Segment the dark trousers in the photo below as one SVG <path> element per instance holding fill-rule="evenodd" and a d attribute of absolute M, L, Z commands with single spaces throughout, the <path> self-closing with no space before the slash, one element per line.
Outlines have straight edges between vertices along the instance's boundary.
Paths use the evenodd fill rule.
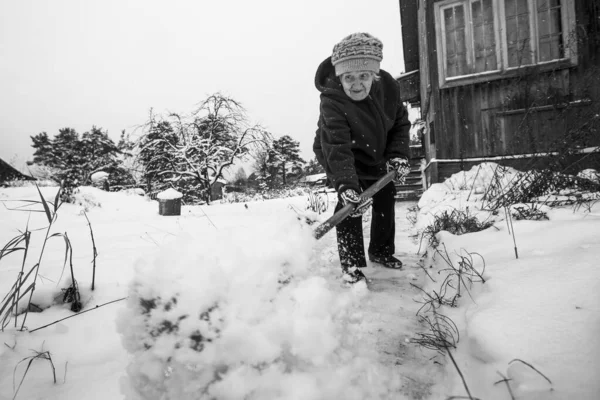
<path fill-rule="evenodd" d="M 396 190 L 392 181 L 373 196 L 372 214 L 370 243 L 368 249 L 368 253 L 379 255 L 392 255 L 395 251 L 394 241 L 395 235 L 395 200 Z M 343 268 L 356 267 L 362 268 L 366 266 L 362 225 L 362 217 L 349 216 L 336 226 L 338 249 L 340 261 Z M 376 181 L 360 181 L 363 191 Z M 334 212 L 342 208 L 343 204 L 339 199 Z"/>

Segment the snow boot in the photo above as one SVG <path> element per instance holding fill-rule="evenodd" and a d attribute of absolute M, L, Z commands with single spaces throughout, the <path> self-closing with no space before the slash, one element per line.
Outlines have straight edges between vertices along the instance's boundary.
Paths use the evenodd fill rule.
<path fill-rule="evenodd" d="M 401 269 L 403 264 L 400 260 L 396 258 L 392 255 L 376 255 L 369 253 L 369 260 L 373 262 L 381 265 L 387 268 L 394 269 Z"/>
<path fill-rule="evenodd" d="M 342 267 L 343 273 L 342 277 L 345 284 L 352 285 L 363 280 L 365 280 L 366 282 L 366 277 L 360 269 L 356 267 L 347 267 L 349 268 Z"/>

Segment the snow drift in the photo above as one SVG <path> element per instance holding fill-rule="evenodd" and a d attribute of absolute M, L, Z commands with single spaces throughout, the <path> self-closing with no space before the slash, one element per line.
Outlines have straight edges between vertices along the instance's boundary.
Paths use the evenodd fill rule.
<path fill-rule="evenodd" d="M 400 382 L 383 369 L 370 350 L 362 349 L 353 333 L 360 321 L 353 314 L 353 306 L 364 295 L 358 287 L 339 296 L 329 289 L 327 279 L 310 275 L 309 266 L 314 240 L 311 230 L 290 213 L 289 218 L 268 221 L 260 228 L 218 230 L 211 238 L 204 235 L 201 241 L 189 235 L 182 237 L 153 257 L 137 261 L 135 280 L 131 283 L 127 309 L 118 318 L 118 325 L 125 347 L 133 356 L 123 387 L 127 399 L 191 399 L 208 398 L 231 399 L 298 399 L 341 398 L 349 399 L 388 398 L 389 390 L 397 390 Z M 256 235 L 264 236 L 264 240 L 256 241 Z"/>

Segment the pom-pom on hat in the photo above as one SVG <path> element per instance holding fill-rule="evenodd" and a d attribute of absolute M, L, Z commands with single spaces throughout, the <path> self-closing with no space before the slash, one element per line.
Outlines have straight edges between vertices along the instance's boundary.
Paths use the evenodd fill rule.
<path fill-rule="evenodd" d="M 335 70 L 336 76 L 349 72 L 366 70 L 378 73 L 380 68 L 380 63 L 383 57 L 382 51 L 383 45 L 381 41 L 368 33 L 353 33 L 345 38 L 334 46 L 331 60 Z"/>

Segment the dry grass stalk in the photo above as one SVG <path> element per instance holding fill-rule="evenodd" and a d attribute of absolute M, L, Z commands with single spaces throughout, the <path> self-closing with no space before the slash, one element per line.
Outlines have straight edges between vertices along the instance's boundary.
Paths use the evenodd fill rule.
<path fill-rule="evenodd" d="M 516 242 L 516 238 L 512 221 L 512 214 L 511 212 L 507 210 L 506 213 L 508 216 L 508 220 L 510 225 L 510 229 L 511 235 L 513 239 L 514 249 L 516 259 L 518 259 L 518 250 Z"/>
<path fill-rule="evenodd" d="M 42 277 L 40 273 L 41 263 L 48 241 L 55 237 L 63 237 L 65 244 L 65 257 L 61 274 L 60 281 L 68 259 L 71 273 L 71 285 L 63 291 L 63 301 L 71 303 L 71 309 L 76 312 L 80 311 L 82 307 L 78 286 L 74 275 L 73 260 L 73 249 L 67 233 L 50 233 L 54 223 L 58 216 L 58 210 L 62 204 L 60 200 L 61 188 L 57 191 L 54 202 L 47 201 L 43 196 L 38 186 L 36 185 L 37 190 L 40 197 L 40 201 L 23 201 L 28 207 L 16 207 L 15 211 L 42 212 L 46 215 L 48 226 L 44 228 L 45 234 L 37 262 L 25 275 L 25 265 L 30 247 L 31 232 L 28 227 L 29 221 L 24 233 L 10 240 L 0 251 L 0 259 L 19 251 L 24 252 L 20 271 L 17 278 L 0 304 L 0 329 L 4 330 L 14 314 L 15 328 L 17 328 L 17 321 L 20 309 L 25 309 L 21 323 L 20 330 L 24 330 L 28 314 L 32 306 L 32 299 L 38 277 Z M 19 302 L 28 294 L 27 307 L 20 307 Z M 95 280 L 95 261 L 97 254 L 94 241 L 94 278 Z M 30 205 L 42 205 L 37 209 L 31 209 Z M 90 230 L 93 238 L 93 234 L 90 223 Z"/>
<path fill-rule="evenodd" d="M 484 276 L 485 268 L 485 261 L 481 255 L 475 252 L 471 253 L 463 249 L 461 254 L 456 254 L 459 258 L 457 267 L 453 262 L 444 245 L 443 252 L 439 249 L 435 252 L 442 258 L 448 266 L 440 271 L 447 273 L 443 281 L 441 282 L 439 291 L 433 290 L 431 294 L 411 283 L 411 285 L 424 293 L 425 297 L 423 302 L 423 306 L 417 311 L 417 315 L 427 312 L 432 311 L 436 312 L 439 307 L 444 305 L 456 308 L 458 299 L 462 296 L 462 292 L 466 290 L 470 298 L 472 298 L 469 290 L 474 282 L 486 283 Z M 475 266 L 473 255 L 481 258 L 483 265 L 480 272 Z M 435 280 L 427 273 L 427 274 L 435 284 Z"/>
<path fill-rule="evenodd" d="M 0 260 L 8 255 L 19 251 L 23 251 L 23 256 L 21 266 L 21 270 L 18 275 L 17 279 L 7 294 L 3 299 L 0 305 L 0 330 L 3 331 L 10 321 L 12 313 L 17 314 L 18 310 L 18 303 L 21 297 L 33 288 L 29 287 L 22 295 L 21 289 L 24 284 L 24 279 L 23 279 L 25 264 L 29 248 L 31 232 L 29 231 L 27 226 L 25 232 L 10 240 L 0 251 Z M 17 323 L 15 318 L 15 328 Z"/>
<path fill-rule="evenodd" d="M 429 315 L 419 315 L 419 322 L 427 326 L 427 331 L 423 333 L 418 333 L 416 338 L 411 339 L 410 341 L 425 348 L 439 352 L 442 354 L 449 348 L 455 348 L 459 340 L 459 332 L 455 323 L 448 317 L 433 310 Z"/>
<path fill-rule="evenodd" d="M 15 400 L 32 363 L 38 359 L 46 360 L 49 362 L 52 369 L 53 381 L 56 385 L 56 370 L 49 351 L 39 352 L 34 351 L 36 355 L 22 359 L 15 367 L 13 373 L 13 389 L 14 393 L 13 400 Z M 23 362 L 28 361 L 27 366 L 19 383 L 15 390 L 15 380 L 14 380 L 18 366 Z"/>
<path fill-rule="evenodd" d="M 92 281 L 91 290 L 94 291 L 95 289 L 95 281 L 96 263 L 96 259 L 98 255 L 97 249 L 95 243 L 95 241 L 91 224 L 87 215 L 84 211 L 84 215 L 88 223 L 89 228 L 93 246 L 93 261 L 92 259 L 93 267 Z"/>
<path fill-rule="evenodd" d="M 96 307 L 91 309 L 88 309 L 79 313 L 71 315 L 67 317 L 57 320 L 53 322 L 29 331 L 31 333 L 53 325 L 67 319 L 73 318 L 74 317 L 97 309 L 101 307 L 127 299 L 127 297 L 126 297 L 118 299 L 100 305 L 96 305 Z"/>
<path fill-rule="evenodd" d="M 515 399 L 514 395 L 510 386 L 510 379 L 506 377 L 502 374 L 499 372 L 497 372 L 503 379 L 494 383 L 494 385 L 496 385 L 500 383 L 505 383 L 508 391 L 511 398 L 511 400 L 515 400 Z"/>
<path fill-rule="evenodd" d="M 531 364 L 520 359 L 514 359 L 509 362 L 509 365 L 513 363 L 514 362 L 519 362 L 527 366 L 533 370 L 541 376 L 552 385 L 552 381 L 540 371 L 537 369 L 532 365 Z"/>

